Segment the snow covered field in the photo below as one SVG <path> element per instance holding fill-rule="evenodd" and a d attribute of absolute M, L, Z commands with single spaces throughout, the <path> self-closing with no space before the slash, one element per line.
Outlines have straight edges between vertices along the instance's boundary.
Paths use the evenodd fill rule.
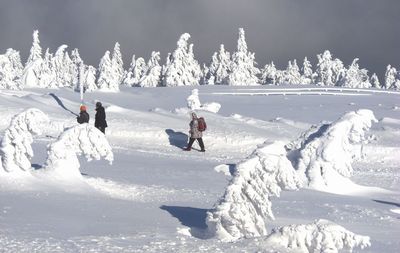
<path fill-rule="evenodd" d="M 223 195 L 234 174 L 236 165 L 248 158 L 258 146 L 266 142 L 280 141 L 287 144 L 294 141 L 314 124 L 335 122 L 348 112 L 364 109 L 372 110 L 377 120 L 367 133 L 369 142 L 362 147 L 363 156 L 352 163 L 354 172 L 350 179 L 357 185 L 367 186 L 362 189 L 339 185 L 329 191 L 317 191 L 308 187 L 293 191 L 282 191 L 280 197 L 270 197 L 275 220 L 265 219 L 267 233 L 281 226 L 309 224 L 321 219 L 330 221 L 358 235 L 368 236 L 372 246 L 362 249 L 356 246 L 353 252 L 399 252 L 400 210 L 400 92 L 377 90 L 345 89 L 303 86 L 258 87 L 196 86 L 202 103 L 218 102 L 221 106 L 218 113 L 198 111 L 207 121 L 208 128 L 204 135 L 206 153 L 195 150 L 188 152 L 182 150 L 187 141 L 189 117 L 186 100 L 194 87 L 156 88 L 122 88 L 121 92 L 111 93 L 94 92 L 85 94 L 85 99 L 91 119 L 90 124 L 94 123 L 94 104 L 98 99 L 106 108 L 108 125 L 106 137 L 112 149 L 114 159 L 111 165 L 105 160 L 87 162 L 84 156 L 79 156 L 80 170 L 83 176 L 67 180 L 50 176 L 44 172 L 48 145 L 56 140 L 65 127 L 77 125 L 74 113 L 78 113 L 80 101 L 79 93 L 64 89 L 26 89 L 22 91 L 0 90 L 0 133 L 2 138 L 13 116 L 29 108 L 36 108 L 44 112 L 50 119 L 42 134 L 33 138 L 32 176 L 12 176 L 8 173 L 0 173 L 0 252 L 307 252 L 290 240 L 291 248 L 281 244 L 285 239 L 260 237 L 224 242 L 209 234 L 206 225 L 207 214 Z M 333 248 L 321 252 L 337 252 Z M 321 227 L 327 224 L 321 221 Z"/>

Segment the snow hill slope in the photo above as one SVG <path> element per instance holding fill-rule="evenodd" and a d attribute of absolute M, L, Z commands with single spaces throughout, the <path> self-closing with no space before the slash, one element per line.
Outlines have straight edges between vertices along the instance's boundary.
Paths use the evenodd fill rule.
<path fill-rule="evenodd" d="M 199 86 L 199 96 L 202 101 L 219 103 L 221 107 L 218 113 L 202 111 L 198 113 L 206 119 L 208 127 L 204 137 L 207 152 L 182 152 L 188 137 L 189 115 L 178 109 L 185 108 L 192 89 L 185 87 L 156 89 L 124 88 L 118 93 L 93 92 L 85 94 L 85 101 L 91 117 L 90 124 L 94 124 L 94 103 L 99 100 L 106 108 L 108 126 L 106 136 L 114 155 L 113 165 L 101 160 L 88 162 L 82 156 L 79 160 L 82 178 L 68 181 L 39 176 L 46 162 L 48 145 L 56 141 L 64 128 L 75 127 L 80 101 L 79 94 L 68 90 L 35 89 L 20 91 L 0 90 L 0 131 L 2 139 L 13 116 L 29 108 L 36 108 L 44 112 L 50 120 L 40 135 L 33 137 L 31 164 L 36 177 L 13 179 L 0 175 L 0 249 L 5 252 L 241 252 L 305 252 L 323 248 L 318 240 L 307 246 L 301 243 L 297 246 L 291 241 L 285 244 L 288 235 L 294 236 L 296 231 L 304 231 L 299 235 L 317 234 L 326 235 L 326 229 L 336 229 L 349 236 L 346 230 L 369 237 L 371 246 L 364 249 L 354 248 L 354 252 L 398 252 L 400 248 L 398 240 L 400 199 L 400 104 L 400 93 L 378 93 L 373 90 L 338 90 L 339 95 L 323 90 L 307 92 L 309 87 L 288 88 L 238 89 L 223 86 L 207 87 Z M 362 148 L 363 155 L 352 164 L 354 172 L 350 179 L 356 184 L 372 187 L 363 196 L 349 191 L 340 195 L 308 189 L 293 191 L 282 191 L 279 198 L 271 197 L 271 204 L 275 220 L 266 220 L 268 232 L 275 231 L 275 236 L 243 239 L 229 244 L 207 236 L 206 214 L 224 192 L 235 170 L 235 165 L 253 153 L 257 146 L 265 142 L 279 141 L 289 144 L 314 124 L 334 122 L 347 112 L 359 109 L 371 109 L 378 121 L 371 126 L 372 141 Z M 363 245 L 368 245 L 364 237 L 354 237 Z M 226 169 L 225 173 L 217 173 L 221 166 Z M 337 238 L 331 235 L 325 242 Z M 326 253 L 334 248 L 324 248 Z"/>

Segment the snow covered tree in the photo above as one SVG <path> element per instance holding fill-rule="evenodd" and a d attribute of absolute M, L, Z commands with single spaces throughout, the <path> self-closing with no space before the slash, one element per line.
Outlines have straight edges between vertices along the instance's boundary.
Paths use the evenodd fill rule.
<path fill-rule="evenodd" d="M 295 161 L 299 175 L 303 176 L 302 181 L 311 188 L 323 191 L 331 189 L 336 189 L 338 185 L 345 185 L 350 182 L 349 178 L 353 171 L 351 164 L 354 158 L 362 157 L 362 146 L 358 145 L 364 143 L 368 140 L 366 133 L 370 128 L 373 122 L 377 121 L 372 111 L 363 109 L 347 113 L 336 121 L 330 124 L 324 124 L 319 127 L 311 129 L 302 135 L 297 148 L 293 151 L 299 159 Z"/>
<path fill-rule="evenodd" d="M 266 84 L 275 85 L 276 83 L 277 74 L 277 70 L 273 62 L 269 63 L 271 64 L 266 64 L 261 72 L 261 82 L 262 84 Z"/>
<path fill-rule="evenodd" d="M 194 57 L 193 50 L 193 45 L 188 46 L 188 40 L 190 39 L 190 35 L 187 33 L 183 33 L 177 43 L 177 49 L 167 58 L 167 62 L 164 68 L 164 86 L 178 86 L 195 85 L 199 85 L 200 80 L 202 71 L 200 66 Z"/>
<path fill-rule="evenodd" d="M 40 84 L 40 75 L 42 64 L 43 59 L 42 58 L 42 50 L 40 46 L 39 35 L 39 34 L 38 30 L 35 30 L 33 34 L 33 41 L 32 46 L 30 50 L 30 54 L 26 63 L 25 66 L 21 79 L 22 85 L 24 87 L 38 87 Z"/>
<path fill-rule="evenodd" d="M 31 108 L 13 117 L 9 126 L 6 130 L 0 146 L 1 167 L 5 171 L 11 173 L 20 173 L 23 171 L 29 171 L 31 168 L 31 159 L 33 156 L 33 151 L 31 145 L 33 141 L 32 135 L 36 135 L 41 134 L 41 129 L 45 123 L 49 122 L 48 117 L 41 111 L 37 109 Z"/>
<path fill-rule="evenodd" d="M 159 64 L 160 58 L 160 52 L 155 52 L 153 51 L 149 60 L 146 68 L 146 72 L 140 80 L 139 82 L 139 86 L 144 87 L 156 87 L 161 85 L 161 74 L 162 68 Z"/>
<path fill-rule="evenodd" d="M 274 219 L 271 207 L 271 197 L 280 195 L 281 190 L 295 190 L 299 188 L 301 184 L 291 163 L 287 158 L 284 143 L 280 142 L 266 143 L 262 146 L 256 149 L 248 158 L 236 165 L 236 170 L 223 196 L 207 214 L 206 222 L 210 233 L 219 239 L 225 241 L 233 241 L 243 238 L 257 237 L 267 235 L 266 219 Z"/>
<path fill-rule="evenodd" d="M 133 72 L 135 68 L 136 64 L 136 57 L 133 53 L 132 58 L 130 65 L 130 66 L 124 77 L 123 84 L 124 85 L 130 87 L 134 86 Z"/>
<path fill-rule="evenodd" d="M 245 32 L 243 28 L 239 28 L 239 36 L 237 46 L 237 50 L 232 56 L 231 71 L 228 76 L 228 81 L 229 85 L 240 86 L 259 85 L 259 80 L 257 76 L 260 72 L 258 68 L 255 67 L 256 63 L 254 54 L 249 52 L 248 53 L 247 44 L 245 40 Z"/>
<path fill-rule="evenodd" d="M 229 52 L 225 50 L 225 48 L 223 44 L 221 44 L 220 47 L 218 54 L 216 51 L 213 55 L 212 60 L 210 64 L 209 71 L 209 77 L 205 79 L 207 79 L 207 83 L 214 84 L 227 84 L 227 78 L 230 72 L 231 63 L 230 54 Z"/>
<path fill-rule="evenodd" d="M 41 66 L 40 70 L 40 74 L 39 87 L 46 88 L 56 88 L 57 86 L 56 77 L 56 73 L 55 73 L 53 68 L 52 61 L 53 56 L 49 51 L 49 49 L 47 49 L 44 56 Z"/>
<path fill-rule="evenodd" d="M 89 162 L 93 159 L 98 160 L 102 157 L 111 163 L 113 160 L 113 155 L 112 150 L 104 134 L 96 128 L 88 124 L 80 124 L 66 130 L 60 135 L 56 141 L 49 145 L 48 150 L 48 157 L 44 169 L 45 173 L 51 174 L 55 178 L 63 180 L 68 180 L 81 179 L 82 177 L 80 170 L 79 171 L 80 165 L 77 155 L 79 154 L 83 154 Z"/>
<path fill-rule="evenodd" d="M 99 75 L 97 83 L 99 89 L 107 91 L 118 91 L 119 87 L 116 81 L 115 74 L 110 56 L 110 52 L 106 51 L 104 56 L 102 58 L 99 65 Z"/>
<path fill-rule="evenodd" d="M 82 83 L 86 92 L 88 92 L 96 90 L 98 88 L 96 84 L 96 68 L 90 65 L 84 67 L 83 78 Z"/>
<path fill-rule="evenodd" d="M 396 68 L 395 68 L 390 65 L 388 65 L 386 69 L 385 76 L 385 82 L 384 87 L 385 89 L 389 89 L 393 88 L 394 83 L 395 85 L 396 80 L 397 72 Z"/>
<path fill-rule="evenodd" d="M 22 88 L 21 81 L 20 79 L 23 72 L 23 67 L 20 58 L 19 52 L 11 48 L 6 51 L 5 55 L 0 55 L 0 88 L 11 89 L 17 90 Z"/>
<path fill-rule="evenodd" d="M 81 75 L 81 68 L 85 69 L 84 63 L 80 56 L 78 49 L 75 48 L 72 52 L 71 55 L 72 65 L 70 69 L 71 72 L 72 82 L 71 86 L 73 87 L 75 91 L 79 91 L 80 89 L 80 85 L 83 77 L 79 76 Z"/>
<path fill-rule="evenodd" d="M 38 30 L 34 30 L 33 35 L 33 41 L 32 46 L 30 50 L 30 54 L 26 63 L 26 67 L 27 66 L 38 60 L 42 58 L 42 49 L 40 45 L 39 35 L 39 31 Z"/>
<path fill-rule="evenodd" d="M 315 75 L 316 76 L 316 80 L 315 80 L 318 85 L 325 86 L 333 86 L 339 81 L 346 71 L 342 62 L 338 59 L 333 59 L 331 53 L 327 50 L 322 54 L 317 55 L 318 61 L 318 62 Z"/>
<path fill-rule="evenodd" d="M 370 81 L 373 88 L 377 88 L 377 89 L 381 88 L 381 84 L 380 84 L 378 76 L 377 76 L 375 72 L 371 77 Z"/>
<path fill-rule="evenodd" d="M 293 62 L 289 61 L 288 64 L 287 68 L 285 72 L 284 83 L 287 84 L 300 84 L 301 82 L 301 77 L 300 70 L 297 64 L 297 62 L 295 59 Z"/>
<path fill-rule="evenodd" d="M 307 57 L 305 57 L 303 63 L 301 79 L 301 84 L 309 84 L 313 83 L 313 79 L 314 75 L 312 68 L 312 66 L 310 62 Z"/>
<path fill-rule="evenodd" d="M 187 105 L 190 110 L 196 110 L 200 109 L 201 105 L 201 103 L 199 99 L 199 96 L 198 89 L 193 89 L 190 96 L 187 99 Z"/>
<path fill-rule="evenodd" d="M 338 81 L 337 86 L 353 88 L 369 88 L 371 87 L 371 83 L 370 83 L 368 74 L 366 69 L 359 69 L 358 60 L 360 59 L 356 58 L 349 67 L 342 78 Z"/>
<path fill-rule="evenodd" d="M 120 44 L 117 42 L 116 41 L 114 48 L 112 57 L 111 62 L 112 60 L 113 72 L 114 72 L 113 75 L 115 79 L 116 85 L 118 85 L 118 86 L 122 83 L 124 75 L 124 71 L 123 64 L 122 55 L 120 49 Z"/>

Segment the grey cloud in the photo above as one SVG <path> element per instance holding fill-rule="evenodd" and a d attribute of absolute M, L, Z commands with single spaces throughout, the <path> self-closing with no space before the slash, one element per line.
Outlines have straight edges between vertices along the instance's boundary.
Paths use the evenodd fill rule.
<path fill-rule="evenodd" d="M 60 44 L 68 44 L 70 49 L 79 48 L 82 57 L 87 63 L 97 66 L 100 59 L 106 50 L 111 50 L 116 41 L 120 42 L 125 64 L 129 64 L 132 54 L 148 58 L 152 50 L 162 51 L 162 58 L 175 49 L 177 37 L 184 32 L 189 32 L 192 36 L 196 56 L 199 61 L 207 63 L 222 42 L 230 52 L 236 49 L 237 30 L 240 26 L 245 28 L 249 49 L 255 53 L 260 67 L 273 60 L 281 68 L 286 66 L 287 61 L 295 58 L 300 61 L 307 55 L 314 63 L 316 54 L 328 49 L 348 65 L 354 57 L 360 57 L 360 65 L 382 75 L 387 63 L 400 67 L 400 48 L 398 28 L 400 24 L 398 13 L 400 2 L 395 0 L 258 0 L 98 0 L 0 0 L 0 22 L 1 28 L 0 51 L 10 47 L 20 50 L 23 59 L 27 58 L 31 43 L 32 29 L 39 29 L 42 48 L 50 47 L 53 53 Z"/>

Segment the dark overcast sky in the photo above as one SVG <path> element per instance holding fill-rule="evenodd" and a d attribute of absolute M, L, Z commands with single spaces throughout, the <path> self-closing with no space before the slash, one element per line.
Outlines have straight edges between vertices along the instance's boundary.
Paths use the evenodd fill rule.
<path fill-rule="evenodd" d="M 382 76 L 388 63 L 400 68 L 400 0 L 208 0 L 0 0 L 0 52 L 4 53 L 7 48 L 11 47 L 20 51 L 23 62 L 27 58 L 32 41 L 32 31 L 39 28 L 42 49 L 49 47 L 53 53 L 62 44 L 69 44 L 69 49 L 78 48 L 84 61 L 97 67 L 100 59 L 106 50 L 112 50 L 116 41 L 120 42 L 125 65 L 128 66 L 132 54 L 143 57 L 147 60 L 153 50 L 161 52 L 163 63 L 167 53 L 175 50 L 177 38 L 186 31 L 191 34 L 196 57 L 201 63 L 210 61 L 213 52 L 217 50 L 222 42 L 230 52 L 235 50 L 239 26 L 246 30 L 246 39 L 250 50 L 256 53 L 256 59 L 260 67 L 273 60 L 280 68 L 286 67 L 287 61 L 295 58 L 301 62 L 305 55 L 315 64 L 317 54 L 327 48 L 347 65 L 356 57 L 360 58 L 360 65 Z"/>

